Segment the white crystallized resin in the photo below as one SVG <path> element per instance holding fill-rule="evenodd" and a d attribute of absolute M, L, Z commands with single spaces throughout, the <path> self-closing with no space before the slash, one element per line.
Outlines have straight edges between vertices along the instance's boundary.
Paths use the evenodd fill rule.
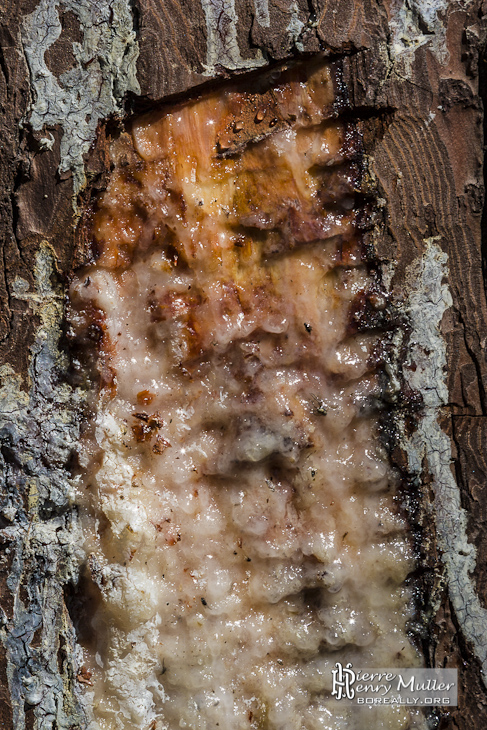
<path fill-rule="evenodd" d="M 415 666 L 420 662 L 405 630 L 412 613 L 411 592 L 403 583 L 414 566 L 409 530 L 398 508 L 397 481 L 379 442 L 377 403 L 381 399 L 378 334 L 351 326 L 358 301 L 384 306 L 363 256 L 356 189 L 359 182 L 357 131 L 333 117 L 334 93 L 330 67 L 319 63 L 271 76 L 273 86 L 233 87 L 138 119 L 111 144 L 112 173 L 87 222 L 97 261 L 80 269 L 71 286 L 71 323 L 75 336 L 95 352 L 100 388 L 92 427 L 85 434 L 80 455 L 79 499 L 87 553 L 86 604 L 82 618 L 80 670 L 92 729 L 293 730 L 372 730 L 423 727 L 419 714 L 401 707 L 355 709 L 330 702 L 331 669 L 337 661 L 363 667 Z"/>

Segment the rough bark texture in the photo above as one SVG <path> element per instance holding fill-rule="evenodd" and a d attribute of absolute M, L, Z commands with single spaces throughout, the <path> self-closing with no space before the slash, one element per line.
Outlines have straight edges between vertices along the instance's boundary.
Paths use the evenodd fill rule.
<path fill-rule="evenodd" d="M 5 728 L 84 727 L 72 654 L 73 637 L 62 591 L 76 572 L 75 521 L 68 499 L 71 446 L 77 435 L 78 394 L 59 377 L 68 366 L 59 352 L 63 284 L 72 264 L 74 237 L 73 183 L 83 185 L 82 160 L 94 138 L 98 121 L 184 93 L 197 86 L 298 54 L 324 52 L 344 56 L 344 77 L 350 91 L 350 113 L 364 118 L 370 173 L 377 187 L 383 218 L 371 241 L 391 278 L 394 295 L 413 316 L 420 303 L 434 305 L 447 348 L 447 389 L 443 387 L 443 366 L 432 318 L 431 352 L 418 332 L 404 369 L 412 387 L 423 377 L 422 440 L 405 431 L 401 457 L 421 503 L 416 516 L 423 526 L 424 580 L 429 596 L 424 609 L 432 621 L 423 638 L 427 658 L 433 665 L 458 667 L 462 685 L 459 707 L 441 719 L 441 728 L 484 728 L 487 721 L 487 697 L 480 669 L 486 658 L 487 549 L 485 463 L 487 401 L 485 261 L 481 235 L 483 204 L 482 94 L 486 92 L 485 9 L 481 2 L 426 2 L 358 0 L 227 0 L 86 0 L 79 2 L 47 0 L 0 2 L 0 101 L 1 105 L 0 218 L 2 249 L 0 285 L 0 398 L 0 462 L 4 483 L 1 506 L 1 629 L 0 725 Z M 447 502 L 460 515 L 459 502 L 466 511 L 467 542 L 462 541 L 462 520 L 435 520 Z M 92 180 L 107 165 L 99 143 L 88 164 Z M 413 474 L 417 463 L 424 474 Z"/>

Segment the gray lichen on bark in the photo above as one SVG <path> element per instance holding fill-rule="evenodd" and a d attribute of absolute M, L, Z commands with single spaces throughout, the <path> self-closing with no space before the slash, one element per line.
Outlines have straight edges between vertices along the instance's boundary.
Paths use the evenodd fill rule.
<path fill-rule="evenodd" d="M 393 0 L 391 7 L 391 17 L 390 26 L 392 33 L 392 39 L 390 50 L 393 59 L 401 65 L 404 72 L 409 75 L 416 51 L 422 46 L 427 45 L 437 58 L 439 62 L 444 64 L 448 59 L 448 52 L 446 46 L 446 27 L 442 19 L 448 7 L 448 0 Z"/>
<path fill-rule="evenodd" d="M 260 25 L 267 28 L 270 27 L 269 1 L 270 0 L 253 0 L 256 17 L 257 20 Z"/>
<path fill-rule="evenodd" d="M 0 617 L 0 639 L 6 652 L 7 674 L 15 730 L 25 729 L 27 713 L 34 714 L 36 730 L 64 729 L 87 726 L 77 679 L 76 641 L 63 596 L 66 584 L 77 581 L 82 540 L 76 512 L 72 505 L 69 462 L 79 437 L 78 414 L 84 398 L 63 381 L 68 361 L 60 346 L 64 308 L 63 289 L 56 276 L 56 256 L 46 241 L 37 250 L 33 290 L 20 275 L 12 283 L 13 296 L 28 303 L 31 317 L 39 322 L 31 349 L 27 383 L 7 364 L 0 369 L 0 467 L 3 490 L 0 507 L 3 523 L 2 536 L 10 566 L 3 605 L 11 604 L 11 610 Z M 34 11 L 23 20 L 22 42 L 31 77 L 32 104 L 28 120 L 33 130 L 44 130 L 41 146 L 52 147 L 49 128 L 59 125 L 63 129 L 59 170 L 73 172 L 74 193 L 78 192 L 85 182 L 83 157 L 94 140 L 99 121 L 122 111 L 122 103 L 127 91 L 140 92 L 136 76 L 137 45 L 129 0 L 42 0 Z M 57 78 L 47 65 L 46 54 L 62 32 L 60 7 L 78 17 L 83 41 L 72 44 L 75 65 Z"/>
<path fill-rule="evenodd" d="M 235 0 L 200 0 L 206 19 L 207 45 L 206 74 L 210 76 L 215 76 L 217 67 L 221 66 L 229 70 L 236 70 L 256 68 L 266 63 L 261 51 L 257 50 L 253 58 L 242 58 L 238 42 L 237 31 L 237 24 L 238 18 L 235 6 Z M 261 18 L 265 15 L 264 11 L 267 7 L 262 1 L 257 3 L 257 16 Z"/>
<path fill-rule="evenodd" d="M 217 76 L 222 68 L 231 71 L 244 71 L 263 66 L 268 62 L 263 52 L 258 47 L 251 57 L 243 58 L 239 45 L 238 17 L 236 0 L 200 0 L 206 21 L 206 31 L 207 49 L 205 69 L 206 76 Z M 287 6 L 279 9 L 288 15 L 289 21 L 284 27 L 290 43 L 290 47 L 294 46 L 299 52 L 307 51 L 301 37 L 303 32 L 308 26 L 312 28 L 314 13 L 311 9 L 306 13 L 299 9 L 296 0 L 290 0 Z M 271 20 L 269 0 L 253 0 L 254 14 L 254 23 L 264 29 L 271 28 Z"/>
<path fill-rule="evenodd" d="M 28 301 L 40 323 L 31 352 L 29 392 L 9 365 L 0 370 L 0 469 L 4 487 L 0 511 L 6 526 L 2 531 L 2 540 L 10 546 L 5 550 L 11 559 L 11 569 L 7 584 L 11 597 L 12 615 L 3 619 L 0 638 L 6 650 L 9 687 L 16 730 L 24 730 L 26 708 L 33 708 L 38 730 L 67 729 L 84 720 L 76 680 L 76 661 L 73 655 L 74 633 L 64 605 L 64 587 L 69 580 L 76 580 L 80 559 L 81 538 L 76 514 L 72 507 L 68 462 L 80 434 L 76 416 L 81 397 L 59 378 L 67 364 L 66 357 L 59 350 L 63 304 L 62 288 L 54 283 L 54 255 L 46 243 L 38 251 L 35 274 L 36 291 L 29 291 L 20 277 L 16 281 L 17 296 Z"/>
<path fill-rule="evenodd" d="M 292 38 L 297 50 L 301 52 L 304 51 L 304 47 L 300 39 L 303 31 L 306 26 L 305 22 L 300 18 L 299 9 L 295 0 L 290 4 L 290 10 L 291 16 L 286 29 Z"/>
<path fill-rule="evenodd" d="M 434 513 L 438 543 L 446 570 L 449 594 L 464 636 L 470 642 L 483 667 L 483 679 L 487 686 L 487 610 L 481 605 L 472 577 L 476 562 L 476 550 L 467 537 L 467 516 L 461 505 L 460 492 L 452 471 L 453 462 L 450 438 L 442 429 L 438 420 L 441 409 L 448 404 L 448 389 L 446 381 L 447 353 L 445 340 L 441 333 L 442 316 L 453 303 L 446 279 L 448 275 L 447 256 L 433 239 L 426 239 L 427 247 L 422 257 L 413 263 L 409 269 L 407 278 L 409 294 L 407 308 L 412 329 L 408 357 L 404 367 L 405 378 L 412 390 L 422 394 L 423 410 L 415 431 L 410 437 L 403 437 L 411 472 L 420 477 L 426 467 L 433 479 L 434 499 Z"/>
<path fill-rule="evenodd" d="M 99 121 L 122 111 L 122 103 L 127 92 L 140 93 L 136 75 L 136 63 L 139 52 L 129 0 L 100 0 L 95 3 L 90 0 L 41 0 L 36 9 L 24 18 L 22 40 L 30 72 L 33 101 L 29 122 L 36 131 L 57 124 L 63 128 L 60 171 L 73 170 L 75 194 L 85 182 L 83 159 L 95 137 Z M 75 67 L 63 72 L 58 79 L 46 64 L 45 54 L 63 32 L 58 10 L 61 6 L 77 15 L 83 35 L 82 43 L 72 42 Z M 47 148 L 53 143 L 47 132 L 42 141 Z"/>

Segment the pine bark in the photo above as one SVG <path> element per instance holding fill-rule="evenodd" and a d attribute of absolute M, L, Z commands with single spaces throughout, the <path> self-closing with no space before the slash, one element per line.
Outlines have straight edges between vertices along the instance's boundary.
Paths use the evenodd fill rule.
<path fill-rule="evenodd" d="M 93 82 L 104 94 L 107 81 L 111 95 L 105 117 L 122 117 L 237 74 L 255 72 L 279 60 L 321 52 L 343 59 L 343 75 L 352 114 L 363 121 L 370 177 L 376 187 L 381 217 L 371 240 L 382 263 L 392 276 L 392 291 L 400 307 L 414 287 L 411 273 L 433 245 L 447 254 L 447 282 L 452 300 L 441 321 L 441 335 L 447 344 L 446 396 L 439 401 L 437 417 L 452 451 L 451 477 L 456 481 L 467 520 L 467 539 L 477 549 L 471 581 L 481 609 L 487 607 L 487 476 L 486 251 L 484 202 L 483 103 L 487 93 L 486 26 L 485 7 L 481 1 L 438 3 L 435 11 L 428 2 L 361 0 L 236 1 L 233 15 L 230 2 L 185 0 L 85 0 L 88 16 L 72 8 L 69 0 L 20 0 L 16 4 L 3 0 L 0 4 L 0 152 L 0 222 L 2 254 L 0 272 L 0 465 L 2 472 L 0 536 L 3 546 L 0 569 L 0 715 L 3 728 L 84 727 L 73 655 L 74 637 L 65 598 L 76 567 L 75 522 L 69 499 L 70 468 L 82 405 L 62 382 L 67 368 L 62 333 L 63 288 L 75 260 L 77 202 L 72 189 L 80 170 L 72 151 L 62 147 L 68 127 L 47 108 L 45 127 L 32 117 L 41 93 L 26 19 L 43 5 L 59 19 L 61 30 L 40 55 L 63 90 L 70 69 L 93 69 Z M 421 478 L 410 477 L 419 505 L 412 519 L 420 523 L 422 558 L 417 578 L 422 584 L 423 617 L 428 619 L 420 641 L 430 665 L 458 667 L 461 684 L 460 707 L 441 716 L 442 729 L 484 729 L 487 719 L 487 696 L 479 658 L 487 646 L 481 635 L 473 642 L 464 615 L 457 610 L 452 573 L 447 571 L 435 517 L 438 474 L 426 450 Z M 127 48 L 119 58 L 133 57 L 136 79 L 111 67 L 95 42 L 92 48 L 94 62 L 76 56 L 88 34 L 85 18 L 100 11 L 98 26 L 112 33 L 118 17 Z M 107 121 L 92 95 L 85 113 L 100 116 L 91 151 L 83 151 L 89 185 L 102 185 L 107 165 L 102 138 Z M 398 447 L 392 457 L 408 472 L 404 450 Z M 51 15 L 42 15 L 48 37 Z"/>

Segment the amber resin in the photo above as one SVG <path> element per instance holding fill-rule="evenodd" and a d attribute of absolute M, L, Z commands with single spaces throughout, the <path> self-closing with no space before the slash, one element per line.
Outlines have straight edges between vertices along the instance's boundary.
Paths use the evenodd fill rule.
<path fill-rule="evenodd" d="M 319 60 L 283 71 L 275 71 L 138 118 L 110 145 L 112 172 L 84 225 L 91 239 L 93 261 L 78 271 L 70 290 L 72 331 L 90 352 L 101 383 L 92 427 L 87 429 L 81 448 L 78 500 L 84 528 L 87 565 L 84 589 L 91 595 L 80 621 L 80 670 L 92 728 L 226 730 L 402 729 L 421 726 L 421 718 L 405 708 L 375 708 L 360 712 L 330 701 L 331 669 L 338 660 L 359 667 L 415 666 L 419 661 L 406 633 L 413 606 L 405 580 L 414 566 L 409 530 L 399 511 L 396 478 L 378 437 L 379 407 L 383 391 L 380 329 L 357 326 L 363 316 L 379 323 L 386 303 L 375 271 L 365 259 L 362 229 L 368 219 L 360 188 L 360 136 L 354 124 L 340 119 L 335 68 Z"/>

